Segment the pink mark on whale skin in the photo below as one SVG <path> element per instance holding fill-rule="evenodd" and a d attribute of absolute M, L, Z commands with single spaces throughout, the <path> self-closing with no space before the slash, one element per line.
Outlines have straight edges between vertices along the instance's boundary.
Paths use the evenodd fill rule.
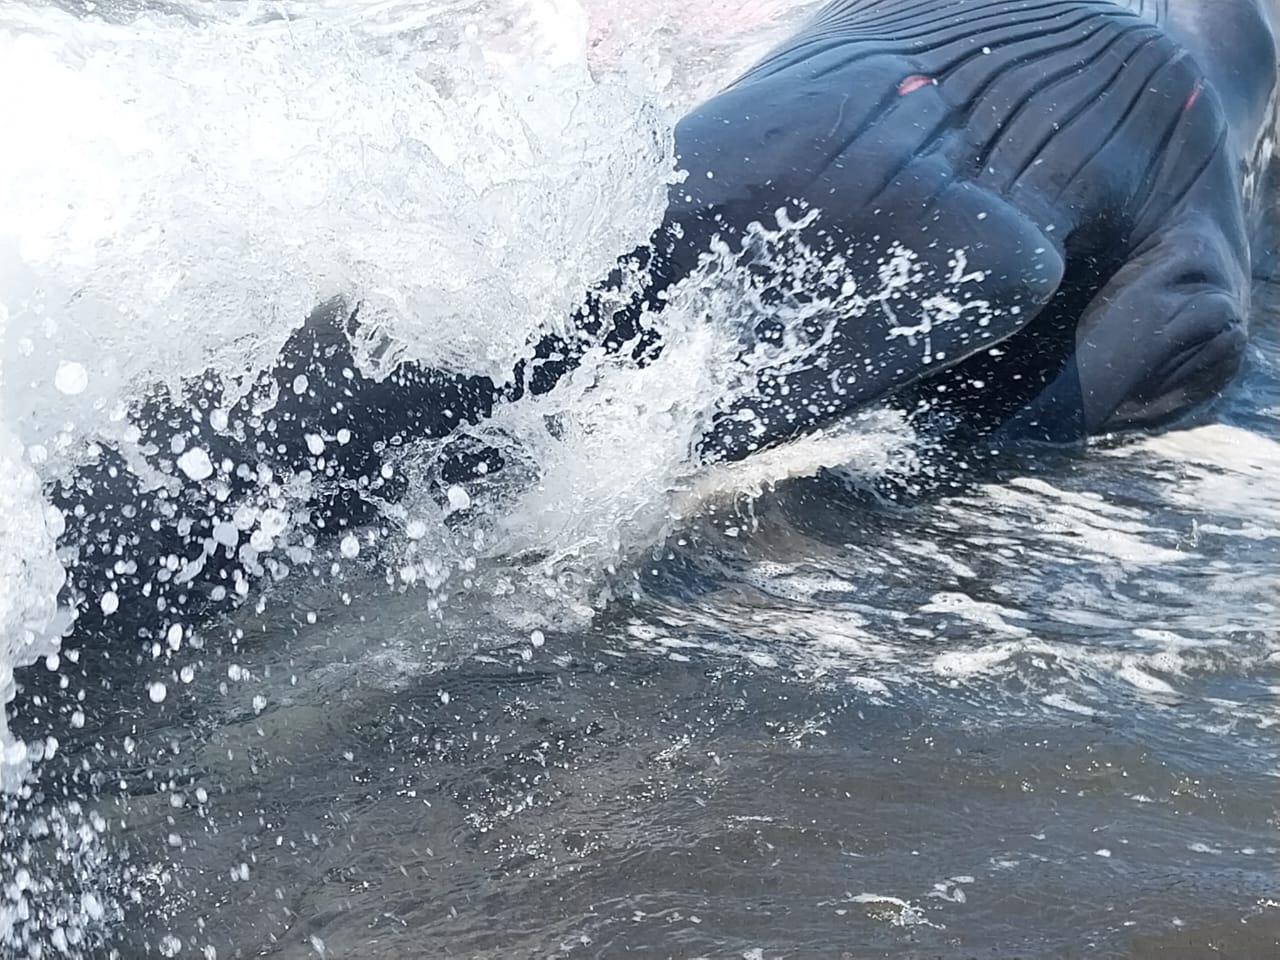
<path fill-rule="evenodd" d="M 1188 96 L 1185 101 L 1182 108 L 1184 112 L 1190 109 L 1197 100 L 1201 92 L 1202 88 L 1201 84 L 1197 83 Z"/>
<path fill-rule="evenodd" d="M 932 77 L 921 74 L 914 74 L 906 77 L 901 81 L 897 88 L 898 95 L 906 95 L 924 86 L 934 82 Z"/>

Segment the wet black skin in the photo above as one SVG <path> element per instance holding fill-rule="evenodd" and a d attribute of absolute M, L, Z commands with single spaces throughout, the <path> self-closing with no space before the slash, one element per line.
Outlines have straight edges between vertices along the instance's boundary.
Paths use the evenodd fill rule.
<path fill-rule="evenodd" d="M 989 271 L 974 294 L 990 302 L 998 315 L 983 329 L 959 321 L 933 333 L 930 362 L 901 339 L 886 341 L 887 319 L 870 314 L 846 324 L 828 367 L 858 374 L 834 397 L 824 370 L 791 378 L 786 402 L 752 401 L 766 428 L 754 438 L 730 427 L 713 438 L 730 457 L 814 425 L 789 418 L 798 394 L 833 417 L 886 396 L 917 404 L 1003 439 L 1071 443 L 1098 433 L 1165 425 L 1213 398 L 1238 370 L 1245 344 L 1251 277 L 1250 237 L 1257 225 L 1247 184 L 1268 159 L 1263 139 L 1277 77 L 1270 9 L 1249 0 L 1168 2 L 855 0 L 831 4 L 810 26 L 684 120 L 676 132 L 681 164 L 691 171 L 685 191 L 675 190 L 669 217 L 693 233 L 712 220 L 737 225 L 799 200 L 821 210 L 814 240 L 842 252 L 880 251 L 865 238 L 881 233 L 941 262 L 953 247 L 968 251 L 968 268 Z"/>
<path fill-rule="evenodd" d="M 844 259 L 841 280 L 871 290 L 889 242 L 900 241 L 936 277 L 952 273 L 956 248 L 965 251 L 967 272 L 983 271 L 966 294 L 987 304 L 981 325 L 963 314 L 914 336 L 928 306 L 917 296 L 895 301 L 893 319 L 879 309 L 835 318 L 835 334 L 807 369 L 761 380 L 753 398 L 726 409 L 696 452 L 705 459 L 738 459 L 879 401 L 893 402 L 958 433 L 1011 442 L 1074 443 L 1093 433 L 1166 425 L 1211 400 L 1236 373 L 1245 343 L 1251 271 L 1250 239 L 1259 222 L 1248 181 L 1261 175 L 1277 68 L 1271 10 L 1258 0 L 856 0 L 834 4 L 725 91 L 693 110 L 676 129 L 678 164 L 689 176 L 673 188 L 665 222 L 648 247 L 633 254 L 655 280 L 630 307 L 606 316 L 599 293 L 587 297 L 573 342 L 547 338 L 533 345 L 508 384 L 405 364 L 383 382 L 358 375 L 346 335 L 354 314 L 331 305 L 316 312 L 291 340 L 262 388 L 279 385 L 280 401 L 264 416 L 242 402 L 223 431 L 208 426 L 213 395 L 201 386 L 181 403 L 159 399 L 136 413 L 154 465 L 173 478 L 165 490 L 145 489 L 109 450 L 50 493 L 67 516 L 68 594 L 82 598 L 79 634 L 157 635 L 237 596 L 236 581 L 263 575 L 271 556 L 250 561 L 214 542 L 212 526 L 257 489 L 259 467 L 283 476 L 308 471 L 323 482 L 306 525 L 319 539 L 374 519 L 367 497 L 395 500 L 400 487 L 380 470 L 394 446 L 420 437 L 441 437 L 488 416 L 496 405 L 550 389 L 587 346 L 602 342 L 643 362 L 662 346 L 644 325 L 645 309 L 660 309 L 662 292 L 694 269 L 714 234 L 735 245 L 752 221 L 774 223 L 777 209 L 818 214 L 801 236 L 811 247 Z M 218 474 L 197 484 L 176 469 L 173 436 L 208 449 Z M 445 474 L 460 479 L 502 466 L 495 453 L 461 453 Z M 313 455 L 305 435 L 333 437 L 345 429 L 351 438 Z M 119 612 L 103 617 L 97 599 L 109 588 L 121 598 Z M 309 377 L 303 394 L 290 389 L 299 372 Z"/>

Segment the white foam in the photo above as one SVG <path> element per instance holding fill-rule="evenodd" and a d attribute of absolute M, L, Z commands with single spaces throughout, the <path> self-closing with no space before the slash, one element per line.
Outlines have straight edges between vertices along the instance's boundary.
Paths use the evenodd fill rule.
<path fill-rule="evenodd" d="M 859 413 L 789 443 L 767 449 L 738 462 L 718 464 L 695 475 L 670 506 L 673 518 L 694 515 L 713 505 L 759 496 L 789 479 L 810 476 L 824 468 L 855 468 L 870 477 L 911 469 L 915 436 L 904 416 L 890 410 L 872 410 Z"/>
<path fill-rule="evenodd" d="M 57 536 L 61 531 L 61 517 L 45 506 L 38 477 L 24 461 L 22 447 L 0 421 L 0 537 L 0 790 L 12 789 L 26 772 L 27 751 L 10 739 L 5 718 L 6 706 L 13 697 L 14 669 L 56 652 L 60 627 L 55 598 L 66 577 L 55 553 Z"/>
<path fill-rule="evenodd" d="M 902 898 L 889 895 L 863 892 L 848 898 L 849 902 L 870 907 L 886 907 L 885 914 L 891 925 L 900 927 L 925 926 L 941 929 L 941 926 L 927 920 L 921 908 Z"/>
<path fill-rule="evenodd" d="M 1020 645 L 1011 643 L 1000 643 L 979 648 L 954 650 L 938 655 L 933 662 L 933 670 L 940 675 L 952 678 L 961 678 L 988 673 L 995 667 L 1003 664 L 1022 649 Z"/>
<path fill-rule="evenodd" d="M 935 594 L 928 603 L 919 609 L 924 613 L 951 614 L 1000 634 L 1022 637 L 1030 636 L 1028 629 L 1009 623 L 1008 619 L 1026 619 L 1028 614 L 993 603 L 976 600 L 963 593 L 944 592 Z"/>
<path fill-rule="evenodd" d="M 1258 539 L 1280 537 L 1280 498 L 1276 494 L 1275 482 L 1280 473 L 1280 441 L 1227 424 L 1211 424 L 1193 429 L 1143 439 L 1140 443 L 1112 452 L 1114 456 L 1154 455 L 1169 463 L 1172 482 L 1166 494 L 1171 502 L 1199 513 L 1210 511 L 1217 516 L 1238 518 L 1243 524 L 1236 529 L 1217 527 L 1234 535 Z"/>
<path fill-rule="evenodd" d="M 1080 702 L 1064 694 L 1050 694 L 1041 698 L 1041 702 L 1048 706 L 1083 716 L 1090 717 L 1099 716 L 1099 711 Z"/>
<path fill-rule="evenodd" d="M 1002 523 L 1003 529 L 1011 529 L 1011 523 L 1021 524 L 1020 529 L 1034 528 L 1037 536 L 1071 549 L 1082 560 L 1118 560 L 1130 565 L 1147 566 L 1187 562 L 1196 558 L 1194 553 L 1162 546 L 1153 538 L 1164 534 L 1139 510 L 1109 503 L 1096 493 L 1079 493 L 1059 488 L 1038 477 L 1021 477 L 1000 485 L 987 485 L 982 488 L 982 499 L 993 502 L 1001 508 L 998 516 L 1008 518 Z M 989 503 L 984 511 L 991 512 Z"/>
<path fill-rule="evenodd" d="M 123 390 L 147 380 L 169 381 L 211 367 L 239 376 L 270 362 L 279 343 L 312 306 L 336 291 L 363 299 L 367 316 L 415 355 L 481 372 L 509 373 L 512 359 L 538 324 L 563 323 L 583 291 L 610 268 L 615 256 L 644 240 L 661 213 L 671 165 L 669 119 L 660 106 L 660 73 L 589 75 L 584 32 L 572 57 L 551 21 L 585 18 L 573 4 L 515 5 L 536 12 L 519 61 L 487 61 L 480 38 L 468 39 L 466 26 L 488 17 L 417 4 L 418 16 L 442 18 L 457 32 L 456 43 L 389 51 L 343 24 L 352 11 L 326 19 L 324 9 L 292 21 L 254 19 L 254 7 L 202 9 L 199 22 L 151 13 L 123 26 L 75 18 L 52 8 L 8 8 L 0 24 L 0 82 L 8 89 L 40 89 L 41 97 L 5 98 L 0 125 L 24 147 L 0 156 L 0 289 L 12 320 L 3 348 L 11 368 L 20 354 L 24 379 L 7 383 L 8 419 L 25 443 L 43 442 L 65 423 L 111 433 L 111 412 Z M 55 443 L 47 448 L 64 457 L 75 453 Z"/>

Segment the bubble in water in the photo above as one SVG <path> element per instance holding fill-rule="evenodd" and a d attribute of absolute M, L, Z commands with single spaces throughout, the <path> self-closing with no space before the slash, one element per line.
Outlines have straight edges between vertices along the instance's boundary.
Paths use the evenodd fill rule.
<path fill-rule="evenodd" d="M 350 559 L 356 558 L 360 552 L 360 545 L 357 536 L 353 534 L 347 534 L 342 540 L 340 544 L 340 551 L 343 557 Z"/>
<path fill-rule="evenodd" d="M 157 681 L 149 685 L 148 692 L 151 702 L 159 704 L 167 698 L 167 687 L 163 682 Z"/>
<path fill-rule="evenodd" d="M 119 604 L 119 599 L 117 594 L 113 591 L 105 591 L 100 599 L 100 607 L 103 614 L 109 616 L 117 611 Z"/>

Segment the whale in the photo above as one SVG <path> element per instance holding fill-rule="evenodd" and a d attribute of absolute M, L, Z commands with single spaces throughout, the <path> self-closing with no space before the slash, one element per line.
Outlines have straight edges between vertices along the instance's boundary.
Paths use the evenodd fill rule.
<path fill-rule="evenodd" d="M 893 316 L 869 314 L 836 326 L 819 364 L 762 381 L 755 396 L 738 402 L 748 416 L 725 416 L 710 445 L 733 457 L 887 397 L 929 405 L 1000 439 L 1072 445 L 1091 435 L 1167 426 L 1216 397 L 1239 369 L 1247 338 L 1254 242 L 1274 201 L 1259 190 L 1275 152 L 1277 7 L 1257 0 L 960 0 L 850 0 L 833 3 L 721 93 L 694 109 L 677 128 L 677 151 L 690 176 L 673 193 L 668 218 L 684 237 L 729 232 L 783 207 L 817 209 L 811 242 L 844 259 L 841 281 L 867 282 L 884 261 L 882 236 L 916 250 L 933 276 L 945 276 L 958 250 L 983 308 L 979 313 L 940 310 L 923 297 L 899 305 Z M 687 241 L 671 260 L 690 255 Z"/>
<path fill-rule="evenodd" d="M 625 254 L 561 332 L 536 338 L 505 381 L 405 361 L 378 379 L 362 374 L 351 344 L 361 333 L 360 307 L 334 302 L 313 311 L 249 395 L 224 409 L 208 375 L 182 397 L 158 393 L 132 411 L 147 472 L 107 445 L 47 492 L 68 521 L 61 545 L 81 637 L 127 633 L 152 646 L 179 626 L 249 595 L 251 585 L 290 563 L 235 519 L 246 506 L 260 520 L 291 477 L 308 480 L 303 526 L 317 542 L 379 519 L 371 503 L 402 497 L 405 478 L 388 467 L 397 448 L 422 438 L 447 438 L 507 405 L 550 390 L 594 348 L 644 365 L 664 349 L 656 317 L 676 286 L 702 269 L 713 250 L 747 254 L 762 225 L 790 224 L 792 238 L 821 264 L 811 294 L 826 304 L 822 322 L 797 334 L 810 337 L 806 363 L 759 369 L 752 389 L 725 401 L 692 452 L 707 462 L 739 460 L 880 403 L 899 406 L 946 430 L 992 443 L 1074 445 L 1098 434 L 1169 427 L 1211 403 L 1235 377 L 1245 352 L 1258 238 L 1269 234 L 1277 115 L 1277 6 L 1266 0 L 836 0 L 720 92 L 691 109 L 675 127 L 676 170 L 665 215 L 647 245 Z M 445 483 L 503 469 L 499 452 L 469 447 L 445 465 Z M 922 281 L 840 311 L 900 269 Z M 749 332 L 755 350 L 777 333 L 766 316 Z M 645 280 L 623 296 L 626 276 Z"/>

